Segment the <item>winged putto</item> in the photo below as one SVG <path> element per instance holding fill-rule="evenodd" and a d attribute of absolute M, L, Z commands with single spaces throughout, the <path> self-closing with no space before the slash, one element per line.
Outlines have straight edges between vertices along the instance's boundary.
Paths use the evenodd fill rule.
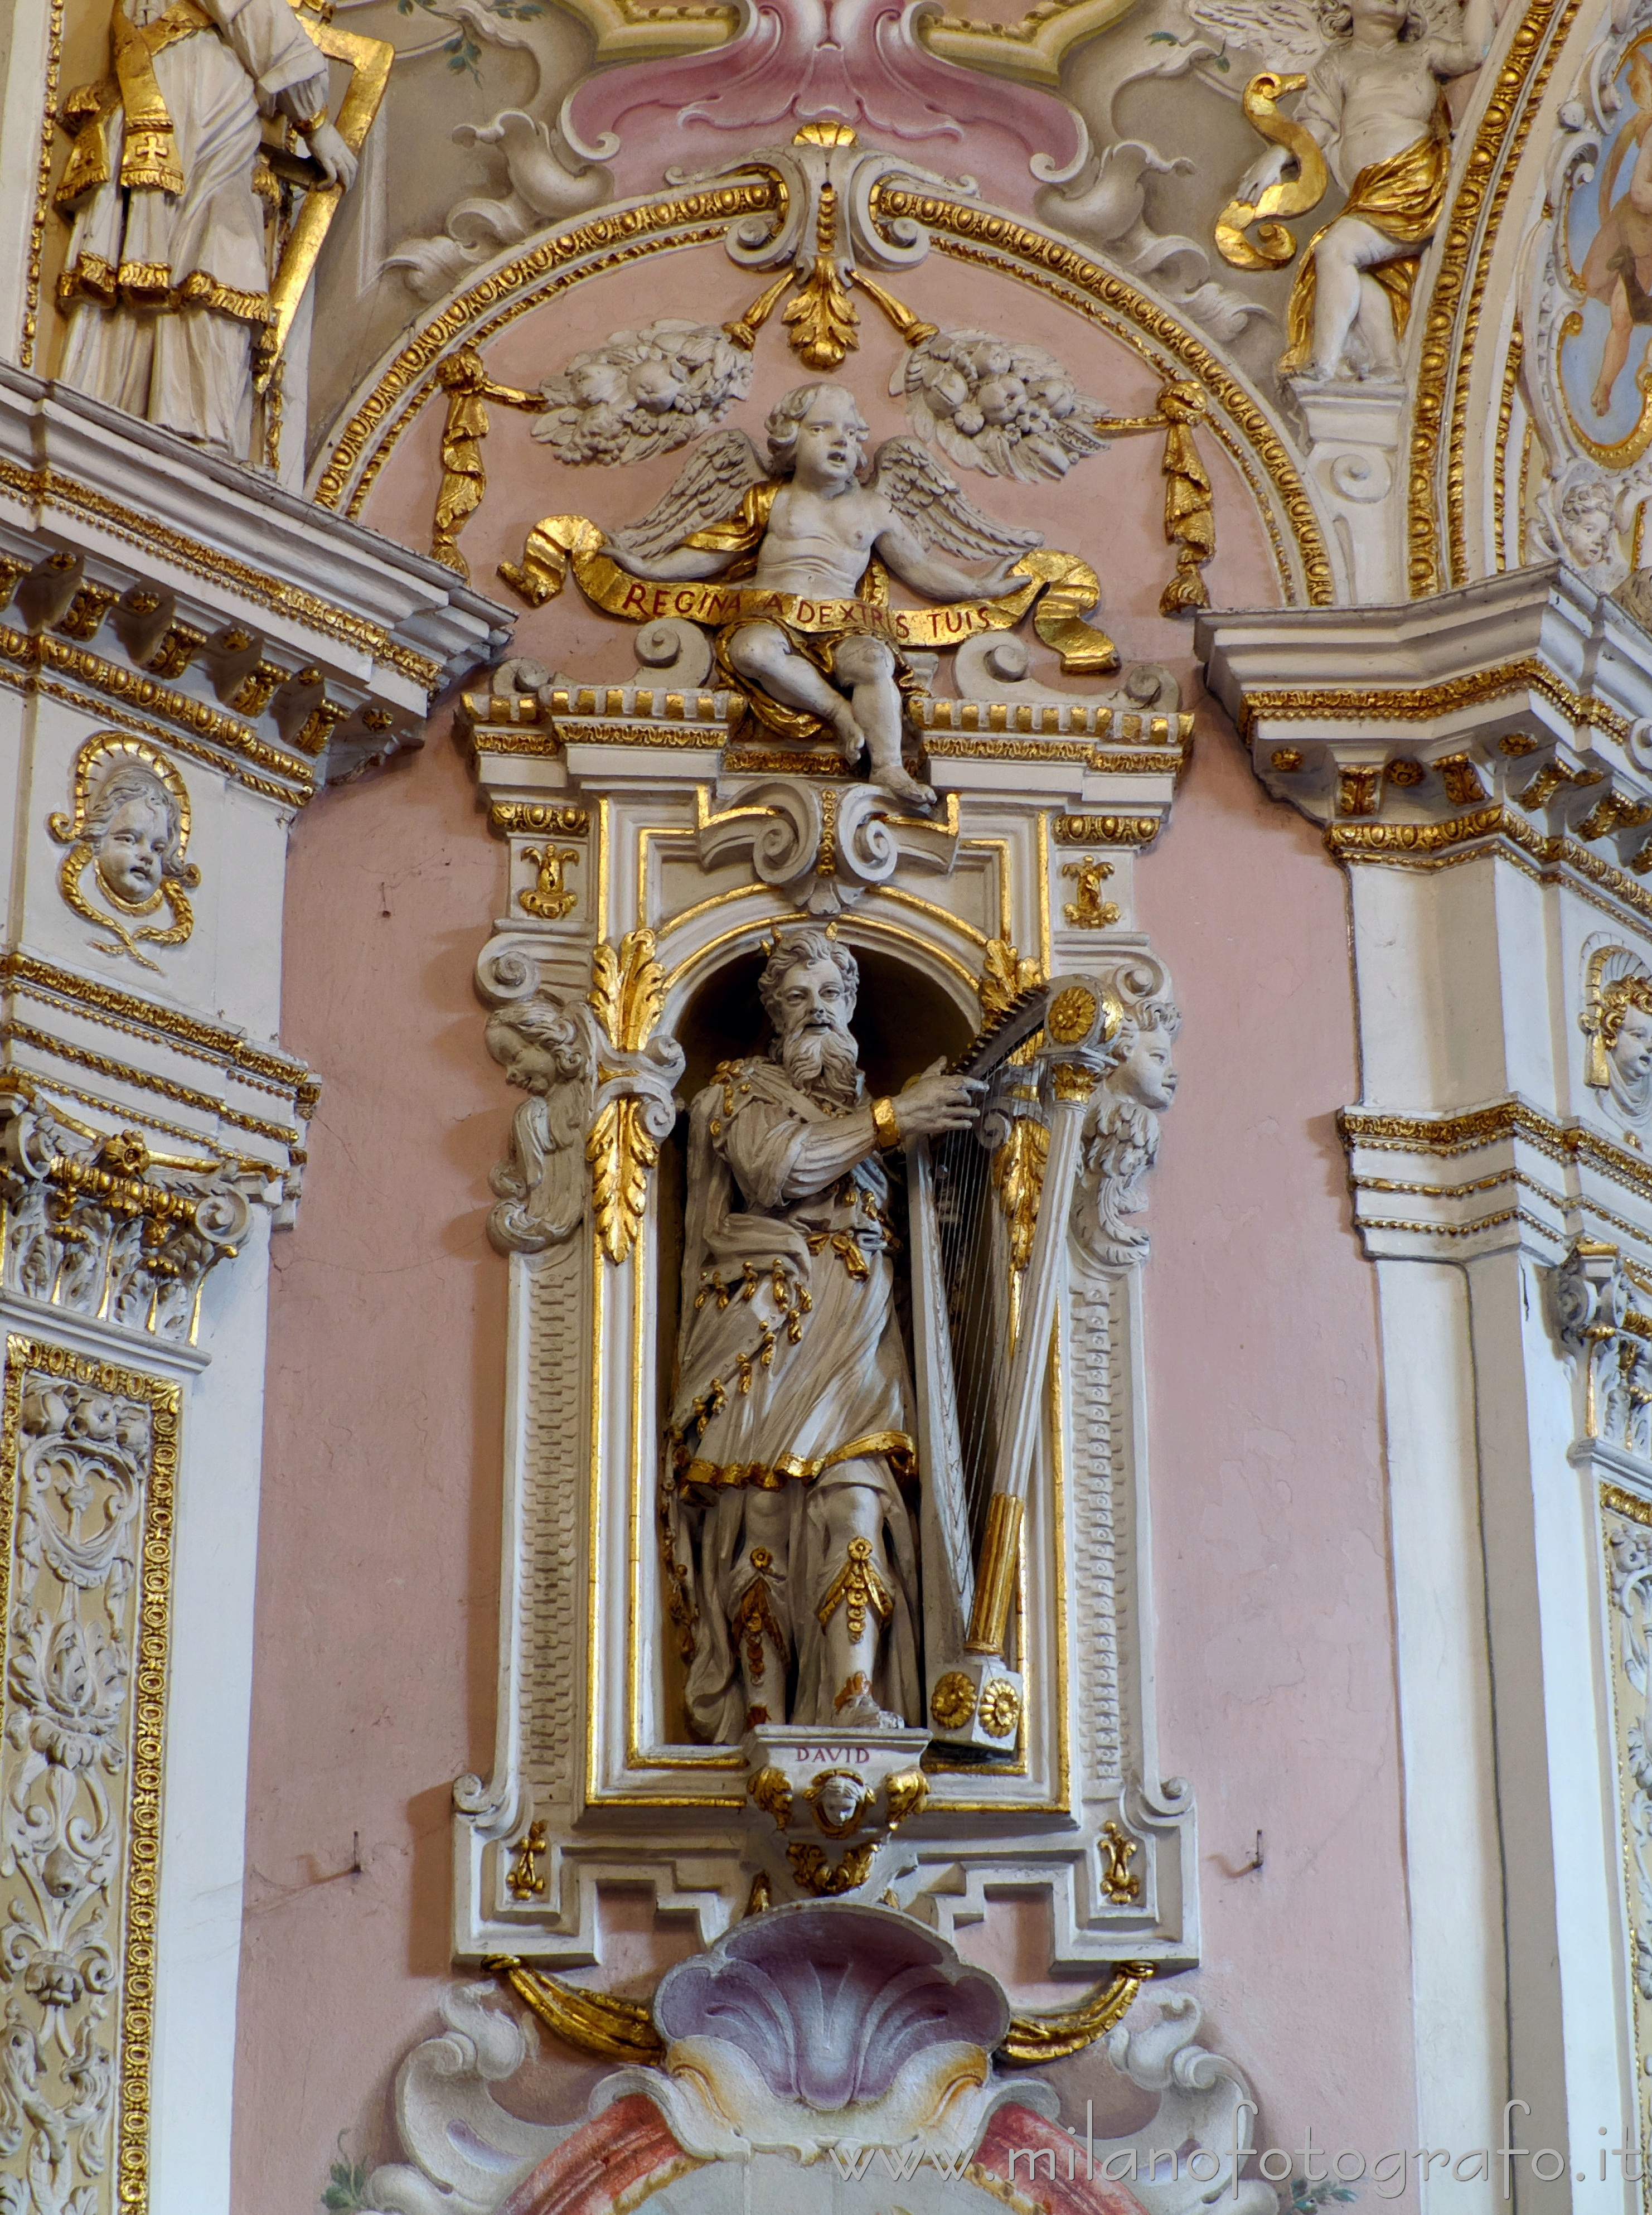
<path fill-rule="evenodd" d="M 1294 250 L 1289 234 L 1270 218 L 1307 212 L 1323 194 L 1329 173 L 1348 193 L 1344 208 L 1311 240 L 1288 301 L 1288 346 L 1279 371 L 1313 380 L 1395 379 L 1417 267 L 1443 212 L 1450 154 L 1450 121 L 1443 87 L 1483 63 L 1494 28 L 1490 0 L 1189 0 L 1195 21 L 1267 64 L 1245 88 L 1245 111 L 1271 145 L 1247 172 L 1217 224 L 1217 243 L 1227 259 L 1241 267 L 1282 267 Z M 1274 102 L 1297 90 L 1303 95 L 1294 116 L 1281 115 Z M 1251 224 L 1261 224 L 1257 244 L 1244 236 Z"/>
<path fill-rule="evenodd" d="M 1073 610 L 1093 606 L 1099 588 L 1093 573 L 1073 557 L 1044 551 L 1042 533 L 1005 527 L 981 512 L 920 441 L 902 436 L 881 443 L 863 482 L 867 428 L 852 394 L 837 384 L 813 383 L 788 392 L 766 420 L 766 459 L 743 431 L 725 429 L 701 440 L 665 497 L 640 520 L 606 535 L 580 518 L 549 518 L 531 535 L 523 566 L 505 574 L 535 603 L 555 592 L 570 561 L 585 594 L 612 612 L 643 621 L 670 614 L 714 626 L 717 667 L 756 720 L 785 740 L 834 739 L 848 762 L 867 755 L 872 782 L 908 806 L 931 807 L 935 795 L 910 775 L 901 760 L 905 695 L 922 688 L 907 647 L 959 643 L 974 631 L 1012 628 L 1050 584 L 1063 586 L 1060 641 L 1068 669 L 1104 670 L 1117 666 L 1111 641 L 1073 619 Z M 899 611 L 887 604 L 890 574 L 942 608 Z M 646 585 L 702 588 L 649 594 Z"/>

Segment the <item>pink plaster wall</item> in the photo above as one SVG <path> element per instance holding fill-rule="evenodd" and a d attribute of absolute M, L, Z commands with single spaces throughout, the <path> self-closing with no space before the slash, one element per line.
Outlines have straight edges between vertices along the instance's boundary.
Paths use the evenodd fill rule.
<path fill-rule="evenodd" d="M 490 1764 L 495 1666 L 505 1272 L 485 1240 L 481 1204 L 506 1120 L 469 984 L 479 932 L 497 900 L 499 848 L 486 832 L 444 719 L 422 757 L 372 783 L 315 801 L 297 825 L 290 864 L 284 1040 L 326 1077 L 297 1228 L 275 1239 L 260 1559 L 235 2150 L 236 2215 L 292 2215 L 316 2206 L 337 2133 L 377 2113 L 401 2052 L 431 2024 L 431 1995 L 448 1969 L 450 1781 Z M 364 1874 L 347 1874 L 356 1833 Z"/>
<path fill-rule="evenodd" d="M 1240 2059 L 1258 2090 L 1261 2142 L 1300 2148 L 1305 2124 L 1320 2142 L 1378 2153 L 1415 2134 L 1409 1963 L 1373 1273 L 1353 1237 L 1334 1109 L 1358 1099 L 1343 879 L 1311 825 L 1263 795 L 1221 711 L 1206 703 L 1194 764 L 1168 831 L 1140 875 L 1142 917 L 1172 973 L 1185 1022 L 1177 1046 L 1181 1084 L 1153 1181 L 1147 1300 L 1162 1767 L 1196 1782 L 1205 1967 L 1185 1983 L 1210 2009 L 1215 2042 Z M 1240 1874 L 1261 1831 L 1263 1870 Z"/>

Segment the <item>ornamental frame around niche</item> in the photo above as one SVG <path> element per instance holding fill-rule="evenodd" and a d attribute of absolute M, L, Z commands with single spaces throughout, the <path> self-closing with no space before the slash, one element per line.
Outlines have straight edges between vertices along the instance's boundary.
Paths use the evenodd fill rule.
<path fill-rule="evenodd" d="M 456 1935 L 460 1954 L 568 1968 L 595 1958 L 597 1892 L 611 1882 L 650 1885 L 659 1912 L 694 1917 L 708 1942 L 741 1910 L 742 1752 L 664 1737 L 670 1611 L 656 1535 L 663 1447 L 656 1342 L 646 1328 L 667 1221 L 658 1169 L 623 1259 L 612 1259 L 593 1218 L 564 1239 L 511 1252 L 499 1721 L 490 1772 L 456 1786 Z M 1152 1709 L 1153 1655 L 1141 1611 L 1125 1598 L 1150 1576 L 1141 1272 L 1086 1261 L 1074 1238 L 1041 1396 L 1039 1457 L 1017 1592 L 1019 1666 L 1029 1680 L 1031 1716 L 1010 1758 L 983 1769 L 931 1748 L 927 1816 L 912 1879 L 945 1929 L 955 1909 L 940 1873 L 964 1856 L 963 1920 L 995 1869 L 1051 1899 L 1065 1973 L 1111 1974 L 1147 1955 L 1170 1967 L 1196 1960 L 1198 1911 L 1192 1795 L 1161 1782 Z M 648 804 L 598 797 L 590 809 L 592 850 L 578 919 L 498 925 L 478 967 L 486 1003 L 504 1006 L 529 992 L 584 999 L 601 949 L 641 933 L 665 971 L 658 1038 L 673 1037 L 692 995 L 733 954 L 752 950 L 796 912 L 779 893 L 749 881 L 697 897 L 667 887 L 662 867 L 700 868 L 707 788 L 688 782 L 672 820 Z M 898 885 L 876 885 L 837 926 L 847 944 L 896 958 L 949 1001 L 967 1034 L 982 1024 L 981 986 L 1016 934 L 1047 973 L 1055 951 L 1051 884 L 1062 827 L 1030 793 L 958 843 L 977 887 L 958 913 Z M 1126 1893 L 1105 1881 L 1104 1816 L 1141 1851 L 1141 1874 Z M 1094 1598 L 1077 1607 L 1076 1574 Z"/>

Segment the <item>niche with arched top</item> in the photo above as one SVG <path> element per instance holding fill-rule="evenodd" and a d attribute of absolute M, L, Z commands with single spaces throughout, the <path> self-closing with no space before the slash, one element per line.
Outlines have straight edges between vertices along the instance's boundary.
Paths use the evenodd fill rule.
<path fill-rule="evenodd" d="M 647 1486 L 651 1523 L 657 1506 L 665 1416 L 675 1396 L 682 1292 L 683 1228 L 689 1107 L 720 1064 L 766 1052 L 774 1035 L 759 999 L 758 983 L 769 948 L 760 942 L 723 960 L 695 983 L 670 1027 L 683 1048 L 686 1065 L 678 1092 L 681 1108 L 674 1131 L 660 1149 L 652 1249 L 657 1273 L 655 1371 L 656 1449 L 652 1468 L 638 1470 L 638 1481 Z M 860 975 L 853 1026 L 869 1095 L 894 1095 L 914 1076 L 939 1059 L 951 1060 L 964 1050 L 980 1023 L 940 984 L 893 953 L 858 943 L 852 947 Z M 676 1642 L 663 1621 L 639 1625 L 639 1651 L 659 1657 L 653 1667 L 658 1740 L 674 1745 L 690 1742 L 683 1702 L 684 1666 Z M 891 1210 L 904 1240 L 904 1195 L 897 1172 L 892 1181 Z M 905 1276 L 897 1269 L 897 1300 L 910 1351 Z M 658 1592 L 657 1580 L 645 1580 L 644 1590 Z"/>

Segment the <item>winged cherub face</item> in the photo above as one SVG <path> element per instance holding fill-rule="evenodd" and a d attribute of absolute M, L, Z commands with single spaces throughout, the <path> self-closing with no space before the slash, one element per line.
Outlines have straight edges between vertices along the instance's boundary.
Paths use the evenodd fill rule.
<path fill-rule="evenodd" d="M 825 490 L 834 486 L 847 487 L 855 482 L 864 455 L 862 420 L 853 396 L 839 386 L 820 385 L 798 426 L 794 480 L 806 489 Z"/>

